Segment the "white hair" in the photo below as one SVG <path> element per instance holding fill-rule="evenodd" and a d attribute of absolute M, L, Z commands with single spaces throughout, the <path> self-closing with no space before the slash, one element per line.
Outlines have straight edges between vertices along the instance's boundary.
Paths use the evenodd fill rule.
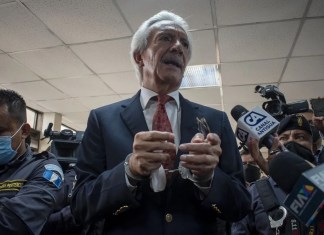
<path fill-rule="evenodd" d="M 135 33 L 132 38 L 130 53 L 132 63 L 135 69 L 136 77 L 142 82 L 142 76 L 139 65 L 135 62 L 134 55 L 137 53 L 143 53 L 147 46 L 148 40 L 149 35 L 152 30 L 159 27 L 163 24 L 168 23 L 179 27 L 184 30 L 187 35 L 189 42 L 189 60 L 191 56 L 192 46 L 191 36 L 189 32 L 189 27 L 186 21 L 181 17 L 171 12 L 165 10 L 158 13 L 142 23 L 138 29 Z"/>

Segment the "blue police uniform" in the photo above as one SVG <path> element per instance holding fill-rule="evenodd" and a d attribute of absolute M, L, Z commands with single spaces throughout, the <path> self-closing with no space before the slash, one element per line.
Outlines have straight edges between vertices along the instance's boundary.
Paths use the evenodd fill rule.
<path fill-rule="evenodd" d="M 62 205 L 62 209 L 50 215 L 46 224 L 45 225 L 41 234 L 44 235 L 77 235 L 81 234 L 82 226 L 77 224 L 76 223 L 70 209 L 70 201 L 72 194 L 73 187 L 76 182 L 76 175 L 75 170 L 72 168 L 64 172 L 64 182 L 63 186 L 64 196 L 64 200 Z"/>
<path fill-rule="evenodd" d="M 270 223 L 267 212 L 265 210 L 256 186 L 256 184 L 252 184 L 249 189 L 250 194 L 251 192 L 252 200 L 251 211 L 246 217 L 239 221 L 232 224 L 231 235 L 250 235 L 254 234 L 263 235 L 275 234 L 275 230 L 270 228 Z M 285 222 L 283 226 L 280 230 L 279 234 L 287 234 L 306 235 L 310 234 L 315 235 L 320 235 L 324 234 L 322 226 L 318 226 L 324 221 L 321 219 L 317 221 L 317 226 L 311 226 L 309 229 L 304 226 L 295 218 L 288 212 L 288 216 L 286 217 Z M 287 195 L 281 189 L 275 181 L 270 177 L 262 180 L 268 180 L 273 190 L 278 202 L 283 206 L 283 203 Z"/>
<path fill-rule="evenodd" d="M 54 211 L 59 208 L 63 200 L 62 185 L 64 176 L 61 168 L 54 155 L 47 152 L 34 155 L 28 146 L 26 151 L 23 155 L 11 162 L 5 165 L 0 167 L 0 235 L 13 234 L 40 234 L 41 231 L 49 215 Z"/>

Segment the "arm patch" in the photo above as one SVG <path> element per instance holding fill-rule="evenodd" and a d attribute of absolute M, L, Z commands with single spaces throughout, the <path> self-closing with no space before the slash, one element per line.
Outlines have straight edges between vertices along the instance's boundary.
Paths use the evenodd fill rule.
<path fill-rule="evenodd" d="M 51 170 L 48 170 L 46 169 L 43 174 L 43 178 L 50 182 L 51 182 L 58 188 L 60 188 L 62 184 L 62 178 L 55 172 Z"/>

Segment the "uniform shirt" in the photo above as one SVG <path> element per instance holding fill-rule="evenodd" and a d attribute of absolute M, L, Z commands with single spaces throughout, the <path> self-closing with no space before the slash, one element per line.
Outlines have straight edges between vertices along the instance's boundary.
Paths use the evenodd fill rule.
<path fill-rule="evenodd" d="M 55 209 L 59 209 L 63 199 L 62 185 L 63 177 L 63 173 L 61 168 L 54 156 L 44 152 L 40 154 L 34 155 L 28 146 L 26 151 L 22 156 L 6 165 L 0 169 L 0 235 L 13 234 L 40 234 L 41 231 L 48 217 Z"/>

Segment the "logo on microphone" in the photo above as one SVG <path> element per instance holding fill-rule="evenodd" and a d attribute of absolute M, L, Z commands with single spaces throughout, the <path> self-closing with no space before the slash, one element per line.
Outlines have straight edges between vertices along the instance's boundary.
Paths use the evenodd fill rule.
<path fill-rule="evenodd" d="M 303 185 L 303 186 L 299 191 L 296 197 L 291 204 L 290 207 L 294 213 L 298 214 L 303 211 L 302 210 L 308 200 L 311 196 L 314 190 L 314 186 L 310 185 Z"/>
<path fill-rule="evenodd" d="M 266 116 L 256 112 L 255 111 L 251 111 L 248 115 L 245 116 L 244 121 L 247 125 L 252 126 L 254 126 L 258 124 L 264 120 L 265 118 L 266 120 Z"/>
<path fill-rule="evenodd" d="M 241 142 L 245 143 L 247 141 L 249 133 L 246 131 L 240 128 L 237 128 L 237 137 Z"/>

